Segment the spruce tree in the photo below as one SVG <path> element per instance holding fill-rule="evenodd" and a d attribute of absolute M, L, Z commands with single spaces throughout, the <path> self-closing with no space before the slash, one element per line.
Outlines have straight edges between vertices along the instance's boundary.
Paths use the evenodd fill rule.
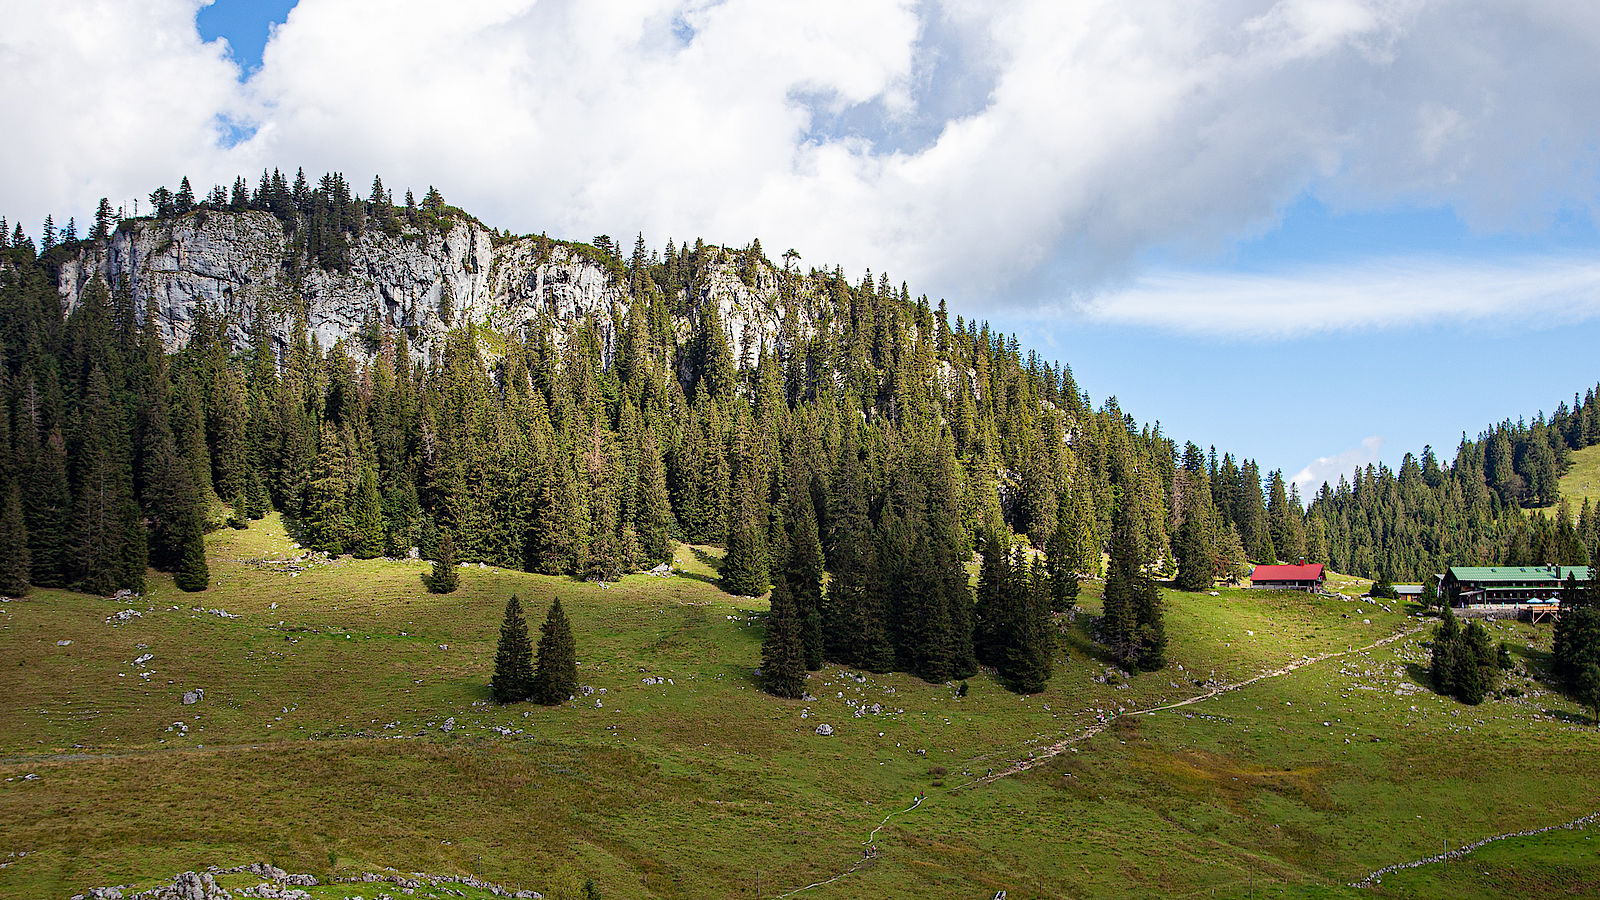
<path fill-rule="evenodd" d="M 1046 559 L 1050 588 L 1050 609 L 1056 612 L 1067 612 L 1075 605 L 1079 590 L 1078 569 L 1078 536 L 1069 500 L 1064 494 L 1059 501 L 1054 529 L 1048 542 Z"/>
<path fill-rule="evenodd" d="M 823 593 L 824 559 L 816 521 L 814 505 L 807 485 L 799 484 L 791 488 L 789 503 L 787 555 L 781 579 L 786 582 L 787 591 L 794 601 L 800 622 L 806 669 L 814 671 L 822 668 L 824 656 L 824 642 L 822 620 L 824 600 Z"/>
<path fill-rule="evenodd" d="M 670 536 L 672 513 L 661 452 L 653 427 L 643 430 L 639 452 L 638 496 L 636 501 L 634 528 L 637 533 L 643 564 L 650 567 L 673 560 Z"/>
<path fill-rule="evenodd" d="M 1457 691 L 1457 679 L 1460 668 L 1458 659 L 1461 655 L 1461 635 L 1460 622 L 1450 608 L 1446 607 L 1440 624 L 1435 627 L 1430 656 L 1430 675 L 1436 693 L 1453 697 Z"/>
<path fill-rule="evenodd" d="M 494 672 L 491 683 L 491 693 L 495 701 L 503 704 L 527 699 L 533 688 L 533 650 L 527 624 L 520 599 L 514 593 L 507 603 L 496 652 Z"/>
<path fill-rule="evenodd" d="M 447 594 L 454 592 L 459 586 L 459 573 L 457 567 L 456 552 L 454 539 L 447 530 L 440 536 L 439 547 L 431 575 L 427 580 L 427 588 L 430 593 Z"/>
<path fill-rule="evenodd" d="M 204 543 L 203 533 L 198 516 L 191 516 L 184 526 L 180 541 L 178 565 L 174 573 L 174 581 L 177 587 L 187 592 L 196 592 L 205 590 L 209 583 L 209 574 Z"/>
<path fill-rule="evenodd" d="M 758 596 L 765 593 L 770 585 L 770 581 L 763 537 L 764 533 L 757 515 L 757 506 L 749 483 L 742 468 L 734 475 L 734 489 L 730 499 L 726 551 L 722 566 L 720 584 L 723 590 L 738 596 Z"/>
<path fill-rule="evenodd" d="M 31 567 L 26 526 L 23 515 L 19 486 L 13 485 L 7 493 L 4 505 L 0 510 L 0 595 L 20 597 L 28 593 L 31 574 Z"/>
<path fill-rule="evenodd" d="M 995 529 L 989 529 L 984 533 L 974 616 L 974 647 L 978 663 L 989 666 L 999 666 L 1005 641 L 1008 581 L 1011 561 Z"/>
<path fill-rule="evenodd" d="M 537 645 L 537 660 L 532 686 L 531 699 L 540 704 L 553 705 L 563 702 L 577 692 L 577 651 L 570 625 L 557 596 L 552 602 Z"/>
<path fill-rule="evenodd" d="M 781 578 L 772 584 L 771 613 L 761 650 L 762 681 L 766 690 L 776 696 L 797 699 L 803 696 L 806 673 L 805 647 L 802 639 L 800 618 L 794 601 L 785 582 Z"/>
<path fill-rule="evenodd" d="M 1143 579 L 1140 538 L 1137 528 L 1126 508 L 1128 502 L 1126 497 L 1117 509 L 1111 534 L 1110 567 L 1105 584 L 1101 625 L 1101 639 L 1124 668 L 1135 670 L 1138 654 L 1138 622 L 1135 604 Z"/>
<path fill-rule="evenodd" d="M 1049 611 L 1049 579 L 1043 565 L 1028 563 L 1025 558 L 1019 560 L 1008 580 L 1008 590 L 1014 594 L 1010 609 L 1015 618 L 1006 630 L 1006 638 L 998 667 L 1003 682 L 1013 691 L 1026 694 L 1038 693 L 1044 689 L 1051 673 L 1054 643 Z"/>
<path fill-rule="evenodd" d="M 373 559 L 383 554 L 385 543 L 385 530 L 380 498 L 377 487 L 377 476 L 370 465 L 363 469 L 362 476 L 354 496 L 352 513 L 353 537 L 350 548 L 352 555 L 359 559 Z"/>
<path fill-rule="evenodd" d="M 71 530 L 69 520 L 72 504 L 66 466 L 66 445 L 60 431 L 56 429 L 51 432 L 31 460 L 23 499 L 31 562 L 31 583 L 41 586 L 63 586 L 67 583 L 71 560 Z M 26 433 L 30 431 L 25 421 L 22 430 Z"/>

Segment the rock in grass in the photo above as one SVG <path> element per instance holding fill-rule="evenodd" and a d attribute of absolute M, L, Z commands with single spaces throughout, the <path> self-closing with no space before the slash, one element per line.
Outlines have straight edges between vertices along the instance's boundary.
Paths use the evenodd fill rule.
<path fill-rule="evenodd" d="M 815 734 L 822 736 L 830 736 L 835 732 L 831 725 L 825 723 L 823 724 L 819 724 L 815 730 Z"/>

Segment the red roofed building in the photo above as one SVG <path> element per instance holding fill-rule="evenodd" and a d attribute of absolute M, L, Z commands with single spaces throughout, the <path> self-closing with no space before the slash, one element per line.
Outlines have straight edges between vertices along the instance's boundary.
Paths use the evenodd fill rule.
<path fill-rule="evenodd" d="M 1255 567 L 1250 575 L 1252 589 L 1292 590 L 1308 592 L 1319 592 L 1323 590 L 1325 581 L 1324 566 L 1320 564 L 1300 564 L 1294 565 L 1260 565 Z"/>

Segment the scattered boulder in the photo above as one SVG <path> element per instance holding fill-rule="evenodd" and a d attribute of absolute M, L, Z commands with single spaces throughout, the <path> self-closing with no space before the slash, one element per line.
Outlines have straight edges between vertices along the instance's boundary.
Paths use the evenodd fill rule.
<path fill-rule="evenodd" d="M 203 688 L 197 688 L 185 692 L 182 696 L 182 703 L 185 705 L 192 705 L 199 702 L 203 699 L 204 693 Z"/>
<path fill-rule="evenodd" d="M 448 717 L 440 727 L 441 731 L 448 733 L 453 731 L 456 725 L 454 717 Z"/>
<path fill-rule="evenodd" d="M 815 734 L 822 736 L 830 736 L 835 732 L 831 725 L 824 723 L 817 726 L 815 730 Z"/>

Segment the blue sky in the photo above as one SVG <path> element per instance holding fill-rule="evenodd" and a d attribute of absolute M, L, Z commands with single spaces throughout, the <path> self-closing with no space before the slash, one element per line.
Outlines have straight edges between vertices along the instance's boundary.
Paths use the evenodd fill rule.
<path fill-rule="evenodd" d="M 1002 7 L 823 0 L 795 7 L 754 0 L 634 0 L 628 4 L 508 0 L 456 6 L 417 0 L 303 0 L 299 3 L 175 0 L 109 5 L 63 0 L 29 7 L 0 39 L 15 83 L 0 105 L 15 135 L 0 148 L 0 211 L 25 222 L 87 216 L 99 195 L 124 204 L 184 175 L 204 185 L 274 166 L 343 171 L 358 185 L 377 173 L 395 190 L 435 186 L 488 223 L 525 233 L 629 235 L 798 248 L 805 263 L 881 272 L 1022 337 L 1024 345 L 1071 364 L 1082 387 L 1177 437 L 1225 449 L 1311 480 L 1431 445 L 1447 455 L 1464 432 L 1545 410 L 1600 379 L 1590 345 L 1600 338 L 1600 91 L 1600 7 L 1526 2 L 1339 0 L 1015 1 Z"/>

